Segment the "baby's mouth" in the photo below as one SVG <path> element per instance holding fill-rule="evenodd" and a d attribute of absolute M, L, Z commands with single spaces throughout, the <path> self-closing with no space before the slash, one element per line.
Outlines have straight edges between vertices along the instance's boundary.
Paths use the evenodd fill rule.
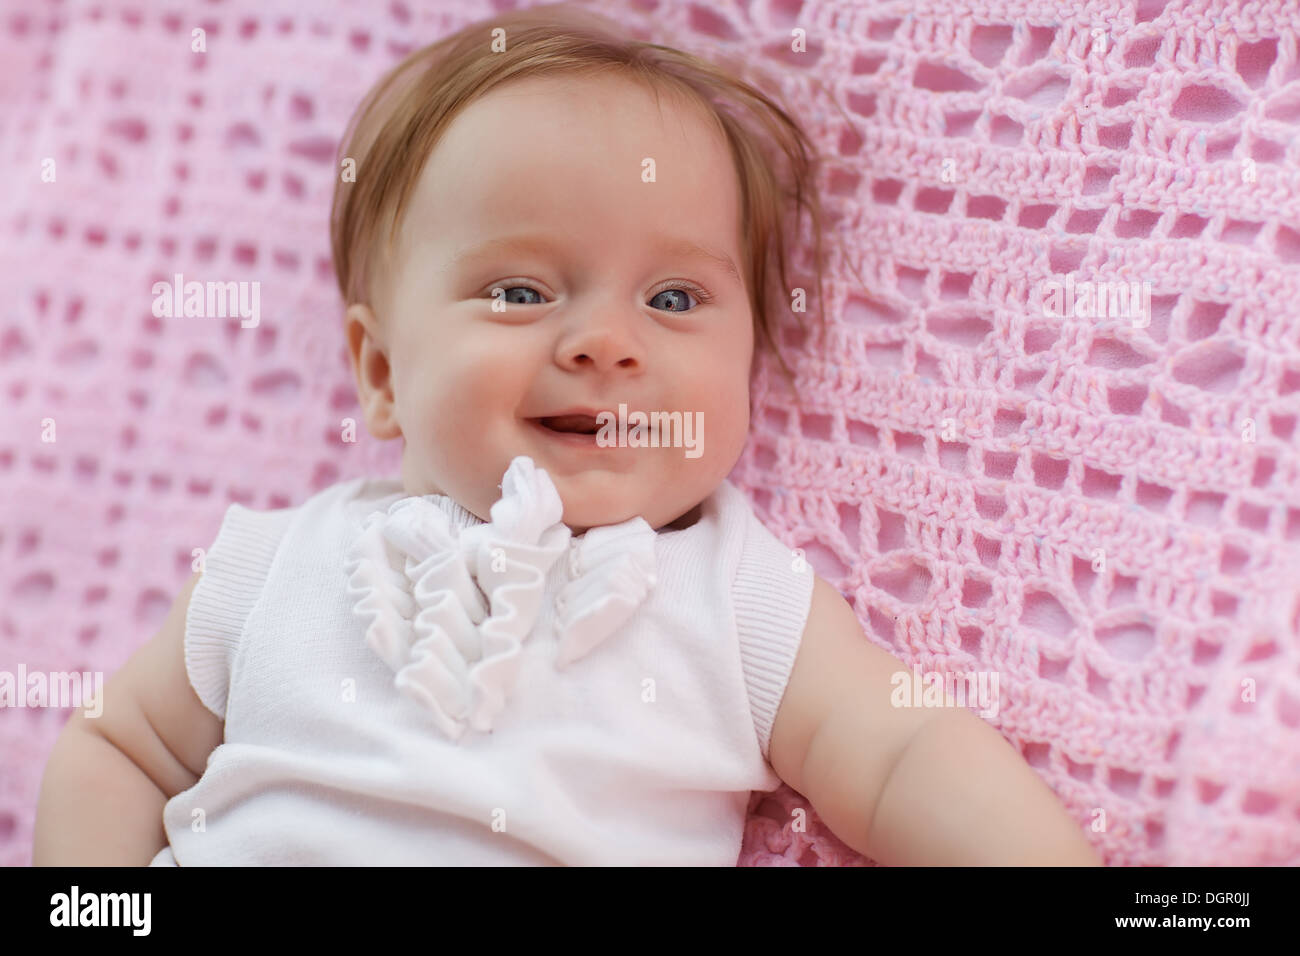
<path fill-rule="evenodd" d="M 562 415 L 560 416 L 546 417 L 532 420 L 548 429 L 560 433 L 580 434 L 593 435 L 600 429 L 595 417 L 588 415 Z"/>

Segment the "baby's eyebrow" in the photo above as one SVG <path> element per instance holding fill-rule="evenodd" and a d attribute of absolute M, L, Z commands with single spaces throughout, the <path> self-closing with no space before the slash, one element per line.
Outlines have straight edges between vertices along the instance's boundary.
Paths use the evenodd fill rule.
<path fill-rule="evenodd" d="M 556 245 L 555 241 L 545 236 L 537 235 L 520 235 L 493 238 L 458 252 L 449 263 L 449 270 L 459 269 L 469 263 L 498 254 L 509 252 L 544 254 Z M 690 240 L 677 238 L 651 237 L 656 248 L 666 255 L 677 258 L 690 258 L 708 263 L 725 272 L 737 282 L 744 284 L 732 259 L 724 253 L 710 250 Z"/>

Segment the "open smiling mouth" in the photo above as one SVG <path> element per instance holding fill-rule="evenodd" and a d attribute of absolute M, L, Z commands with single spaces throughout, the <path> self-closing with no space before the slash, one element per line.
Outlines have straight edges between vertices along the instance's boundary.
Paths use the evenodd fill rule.
<path fill-rule="evenodd" d="M 530 420 L 550 431 L 563 435 L 577 435 L 594 436 L 600 427 L 595 417 L 587 415 L 564 415 Z"/>

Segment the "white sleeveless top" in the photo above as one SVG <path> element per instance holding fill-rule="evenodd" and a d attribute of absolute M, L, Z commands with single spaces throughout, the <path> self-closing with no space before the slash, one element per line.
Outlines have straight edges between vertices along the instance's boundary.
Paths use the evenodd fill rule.
<path fill-rule="evenodd" d="M 814 573 L 758 521 L 740 490 L 725 481 L 704 503 L 692 527 L 655 532 L 641 517 L 574 536 L 561 521 L 562 503 L 547 474 L 523 456 L 512 462 L 487 523 L 444 495 L 407 496 L 398 481 L 358 479 L 333 485 L 297 507 L 263 513 L 231 504 L 189 602 L 184 652 L 190 681 L 204 706 L 225 720 L 224 735 L 197 784 L 167 802 L 163 818 L 169 842 L 153 865 L 736 865 L 750 790 L 774 790 L 781 782 L 767 761 L 771 728 L 792 668 L 810 606 Z"/>

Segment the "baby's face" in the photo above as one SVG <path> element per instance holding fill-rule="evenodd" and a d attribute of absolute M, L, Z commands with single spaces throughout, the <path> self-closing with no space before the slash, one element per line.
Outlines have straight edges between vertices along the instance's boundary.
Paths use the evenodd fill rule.
<path fill-rule="evenodd" d="M 401 477 L 407 494 L 446 493 L 485 521 L 511 459 L 526 454 L 550 475 L 564 503 L 563 521 L 576 533 L 640 515 L 654 528 L 693 521 L 693 510 L 731 471 L 743 447 L 749 425 L 749 376 L 754 343 L 741 247 L 739 186 L 726 140 L 689 106 L 664 93 L 661 116 L 651 93 L 623 78 L 542 78 L 516 81 L 487 95 L 458 115 L 428 159 L 403 221 L 393 262 L 382 265 L 372 306 L 351 307 L 348 337 L 359 372 L 362 403 L 372 434 L 405 439 Z M 577 409 L 618 414 L 620 403 L 630 413 L 679 412 L 696 448 L 601 446 L 596 439 L 559 435 L 537 421 Z M 364 371 L 382 366 L 362 343 L 386 357 L 389 377 Z"/>

